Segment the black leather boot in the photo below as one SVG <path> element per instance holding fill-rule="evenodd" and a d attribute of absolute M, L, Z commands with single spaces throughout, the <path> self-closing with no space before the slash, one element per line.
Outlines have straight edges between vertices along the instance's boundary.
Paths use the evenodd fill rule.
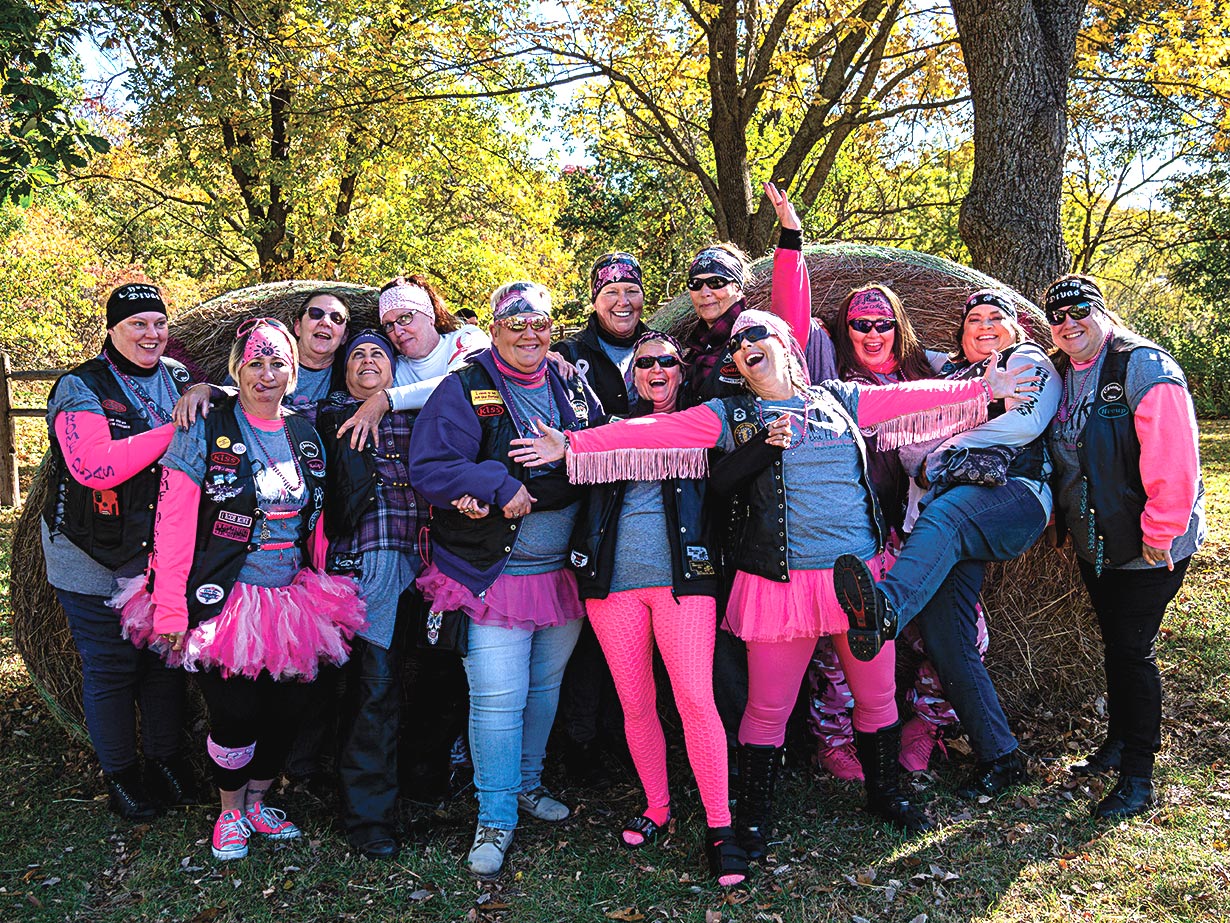
<path fill-rule="evenodd" d="M 1084 759 L 1075 763 L 1069 768 L 1074 775 L 1083 776 L 1096 775 L 1119 769 L 1124 745 L 1123 741 L 1108 737 L 1095 751 Z"/>
<path fill-rule="evenodd" d="M 1010 789 L 1028 782 L 1028 774 L 1026 761 L 1018 749 L 992 761 L 980 763 L 968 786 L 962 793 L 967 797 L 982 795 L 997 797 Z"/>
<path fill-rule="evenodd" d="M 139 768 L 135 765 L 118 772 L 103 774 L 109 793 L 109 809 L 126 820 L 148 820 L 157 816 L 158 808 L 142 782 Z"/>
<path fill-rule="evenodd" d="M 195 773 L 189 763 L 182 757 L 178 756 L 163 760 L 146 759 L 144 777 L 149 791 L 155 801 L 164 806 L 185 806 L 205 803 L 206 797 Z"/>
<path fill-rule="evenodd" d="M 763 859 L 767 852 L 767 839 L 771 832 L 773 797 L 784 748 L 760 745 L 741 744 L 738 749 L 738 792 L 735 815 L 735 828 L 738 841 L 751 861 Z"/>
<path fill-rule="evenodd" d="M 1093 815 L 1098 818 L 1121 819 L 1144 813 L 1154 805 L 1154 789 L 1150 778 L 1139 776 L 1121 776 L 1115 787 L 1093 810 Z"/>
<path fill-rule="evenodd" d="M 867 811 L 910 833 L 918 833 L 931 829 L 932 825 L 923 813 L 910 802 L 900 783 L 901 769 L 898 762 L 900 745 L 900 720 L 892 725 L 871 733 L 855 731 L 856 750 L 863 767 L 865 788 L 867 793 Z"/>
<path fill-rule="evenodd" d="M 343 817 L 348 839 L 354 848 L 370 859 L 388 859 L 396 856 L 399 848 L 395 835 L 398 788 L 398 770 L 397 766 L 400 699 L 397 644 L 400 639 L 395 631 L 393 650 L 386 650 L 361 639 L 354 640 L 350 662 L 349 695 L 343 715 L 343 744 L 339 765 Z"/>

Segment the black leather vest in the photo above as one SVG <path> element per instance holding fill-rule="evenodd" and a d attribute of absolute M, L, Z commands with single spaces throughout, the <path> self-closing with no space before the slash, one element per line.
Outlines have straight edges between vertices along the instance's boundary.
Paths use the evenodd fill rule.
<path fill-rule="evenodd" d="M 231 397 L 215 408 L 204 421 L 207 444 L 206 471 L 202 487 L 194 551 L 186 592 L 190 627 L 219 615 L 249 553 L 258 550 L 261 515 L 249 453 L 230 450 L 244 439 L 236 414 L 237 398 Z M 305 481 L 306 503 L 300 515 L 300 533 L 296 544 L 306 553 L 307 540 L 321 513 L 324 497 L 323 447 L 316 431 L 301 415 L 291 412 L 286 417 L 287 435 Z"/>
<path fill-rule="evenodd" d="M 325 496 L 324 501 L 325 531 L 331 546 L 343 539 L 353 535 L 362 517 L 377 501 L 377 470 L 373 456 L 374 448 L 370 438 L 361 451 L 350 448 L 349 435 L 339 441 L 337 437 L 338 429 L 355 414 L 361 403 L 348 403 L 342 404 L 325 401 L 318 405 L 316 427 L 323 442 L 331 450 L 325 474 Z"/>
<path fill-rule="evenodd" d="M 100 490 L 83 485 L 72 476 L 52 424 L 49 424 L 49 488 L 43 510 L 43 517 L 54 540 L 57 534 L 62 535 L 104 567 L 115 571 L 141 554 L 148 554 L 152 543 L 155 508 L 159 489 L 160 465 L 153 464 L 114 488 Z M 73 369 L 69 374 L 77 376 L 99 399 L 113 439 L 120 439 L 146 432 L 152 428 L 142 407 L 136 406 L 102 359 L 94 358 Z M 162 358 L 176 388 L 180 393 L 189 380 L 188 370 L 177 361 Z M 53 398 L 59 385 L 58 380 L 50 393 Z"/>
<path fill-rule="evenodd" d="M 738 570 L 781 582 L 789 581 L 786 486 L 783 474 L 783 461 L 779 454 L 771 464 L 752 475 L 745 489 L 736 493 L 731 504 L 731 521 L 723 539 L 723 553 Z M 877 498 L 868 476 L 868 452 L 857 422 L 833 392 L 823 382 L 816 386 L 831 398 L 827 407 L 843 419 L 857 443 L 860 461 L 860 482 L 866 502 L 865 510 L 874 527 L 878 551 L 883 550 L 887 532 Z M 722 400 L 726 421 L 737 442 L 745 442 L 754 437 L 759 427 L 749 422 L 757 417 L 756 397 L 746 393 Z M 741 418 L 736 420 L 737 410 L 743 410 Z"/>

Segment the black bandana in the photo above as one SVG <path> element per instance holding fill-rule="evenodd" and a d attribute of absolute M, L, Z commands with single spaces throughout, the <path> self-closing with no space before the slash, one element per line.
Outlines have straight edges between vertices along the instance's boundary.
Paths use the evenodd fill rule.
<path fill-rule="evenodd" d="M 700 275 L 716 275 L 732 280 L 741 286 L 744 284 L 744 267 L 742 262 L 736 255 L 720 247 L 709 247 L 699 252 L 694 258 L 690 266 L 688 275 L 690 279 Z"/>
<path fill-rule="evenodd" d="M 970 311 L 976 307 L 984 305 L 992 305 L 1008 316 L 1015 320 L 1019 314 L 1008 296 L 1002 292 L 991 289 L 984 289 L 975 293 L 968 298 L 963 309 L 962 317 L 967 316 Z"/>
<path fill-rule="evenodd" d="M 1105 311 L 1104 297 L 1098 285 L 1092 279 L 1074 278 L 1065 278 L 1053 283 L 1046 291 L 1043 308 L 1048 315 L 1055 310 L 1081 304 L 1088 304 L 1095 309 Z"/>
<path fill-rule="evenodd" d="M 159 291 L 156 286 L 143 283 L 128 283 L 118 287 L 111 292 L 106 303 L 106 325 L 108 329 L 131 316 L 148 312 L 155 312 L 167 315 L 167 309 Z"/>

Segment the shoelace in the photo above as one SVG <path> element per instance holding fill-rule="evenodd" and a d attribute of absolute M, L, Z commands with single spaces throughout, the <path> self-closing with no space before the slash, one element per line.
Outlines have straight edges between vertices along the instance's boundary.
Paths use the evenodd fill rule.
<path fill-rule="evenodd" d="M 222 821 L 219 839 L 219 846 L 225 846 L 248 840 L 254 830 L 245 817 L 241 816 L 236 819 Z"/>
<path fill-rule="evenodd" d="M 285 811 L 261 803 L 260 811 L 253 814 L 249 813 L 248 816 L 254 818 L 272 829 L 276 829 L 285 822 L 287 816 Z M 245 819 L 251 829 L 256 828 L 252 822 Z"/>
<path fill-rule="evenodd" d="M 501 841 L 505 832 L 499 828 L 489 827 L 482 827 L 477 835 L 474 843 L 472 849 L 476 849 L 483 845 L 492 845 L 497 847 L 501 847 Z"/>

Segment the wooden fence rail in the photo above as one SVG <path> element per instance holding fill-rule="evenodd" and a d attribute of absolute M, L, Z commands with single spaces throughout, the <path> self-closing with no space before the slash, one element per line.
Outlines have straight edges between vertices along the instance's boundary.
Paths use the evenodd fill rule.
<path fill-rule="evenodd" d="M 62 369 L 49 369 L 12 371 L 10 356 L 4 352 L 0 352 L 0 374 L 4 380 L 0 384 L 0 506 L 13 507 L 21 503 L 18 465 L 13 420 L 20 417 L 32 417 L 43 418 L 46 414 L 46 407 L 14 407 L 12 381 L 40 381 L 55 380 L 68 370 Z"/>

